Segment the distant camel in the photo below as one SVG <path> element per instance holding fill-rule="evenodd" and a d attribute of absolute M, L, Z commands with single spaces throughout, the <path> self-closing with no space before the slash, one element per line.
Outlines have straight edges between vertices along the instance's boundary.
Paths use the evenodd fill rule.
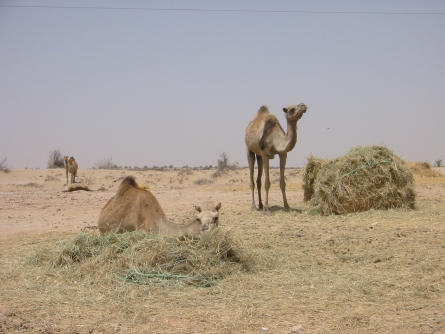
<path fill-rule="evenodd" d="M 68 173 L 72 174 L 71 175 L 70 181 L 71 179 L 71 184 L 75 183 L 75 178 L 77 173 L 78 165 L 74 158 L 75 157 L 71 157 L 65 156 L 64 159 L 66 171 L 67 185 L 68 187 Z"/>
<path fill-rule="evenodd" d="M 247 148 L 247 154 L 250 173 L 250 187 L 252 194 L 252 209 L 256 209 L 254 197 L 254 167 L 256 158 L 258 165 L 258 173 L 257 182 L 259 205 L 259 209 L 269 212 L 268 193 L 270 188 L 269 169 L 269 159 L 273 159 L 277 153 L 280 159 L 280 187 L 283 197 L 284 207 L 287 211 L 289 208 L 285 192 L 285 175 L 284 175 L 287 156 L 287 152 L 291 151 L 297 143 L 297 122 L 307 110 L 306 105 L 302 103 L 298 105 L 292 105 L 282 110 L 286 113 L 287 127 L 287 134 L 285 133 L 278 120 L 273 114 L 271 114 L 266 106 L 262 106 L 257 113 L 255 117 L 246 128 L 245 141 Z M 265 173 L 265 186 L 266 194 L 264 208 L 261 199 L 261 179 L 263 168 Z"/>
<path fill-rule="evenodd" d="M 111 231 L 120 233 L 128 231 L 133 231 L 142 230 L 153 231 L 176 236 L 190 234 L 198 234 L 204 231 L 209 231 L 218 226 L 219 222 L 219 210 L 221 207 L 221 202 L 215 206 L 213 202 L 205 202 L 202 207 L 197 206 L 195 207 L 199 214 L 192 222 L 184 225 L 178 225 L 168 219 L 156 198 L 150 191 L 146 190 L 140 189 L 133 176 L 127 176 L 120 185 L 115 196 L 109 200 L 101 212 L 98 221 L 98 226 L 101 233 L 111 232 Z"/>

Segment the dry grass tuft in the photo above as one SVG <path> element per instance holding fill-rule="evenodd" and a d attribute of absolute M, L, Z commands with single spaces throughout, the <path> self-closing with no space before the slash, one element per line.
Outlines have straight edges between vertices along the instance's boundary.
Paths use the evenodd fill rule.
<path fill-rule="evenodd" d="M 413 175 L 403 160 L 385 147 L 377 146 L 370 146 L 366 147 L 358 146 L 349 151 L 346 155 L 327 162 L 320 169 L 316 177 L 314 185 L 314 193 L 311 203 L 312 207 L 311 212 L 325 214 L 341 214 L 365 211 L 371 209 L 414 208 L 415 201 L 414 180 Z"/>
<path fill-rule="evenodd" d="M 25 184 L 23 184 L 23 187 L 32 187 L 39 188 L 43 187 L 43 185 L 36 182 L 29 182 Z"/>
<path fill-rule="evenodd" d="M 199 179 L 193 182 L 196 185 L 206 185 L 213 184 L 214 182 L 214 181 L 202 178 Z"/>
<path fill-rule="evenodd" d="M 426 162 L 409 162 L 407 163 L 409 168 L 415 176 L 420 177 L 442 177 L 444 176 L 440 172 L 433 169 L 431 167 L 430 163 Z"/>
<path fill-rule="evenodd" d="M 41 249 L 28 259 L 28 263 L 48 268 L 62 276 L 68 281 L 77 280 L 102 280 L 109 278 L 144 285 L 156 282 L 167 284 L 178 283 L 203 287 L 212 286 L 218 281 L 237 271 L 250 269 L 251 260 L 233 239 L 228 231 L 217 230 L 194 237 L 181 237 L 177 238 L 169 236 L 144 232 L 135 232 L 120 234 L 111 233 L 104 235 L 82 233 L 67 241 L 60 243 L 53 249 Z"/>
<path fill-rule="evenodd" d="M 148 190 L 151 188 L 145 183 L 141 183 L 140 185 L 139 183 L 139 188 L 143 190 Z"/>
<path fill-rule="evenodd" d="M 51 175 L 47 175 L 47 176 L 44 181 L 46 182 L 51 181 L 60 181 L 60 179 Z"/>

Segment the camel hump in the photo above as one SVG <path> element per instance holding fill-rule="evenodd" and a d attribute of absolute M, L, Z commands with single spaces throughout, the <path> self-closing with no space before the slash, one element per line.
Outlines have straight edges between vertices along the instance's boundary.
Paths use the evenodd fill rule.
<path fill-rule="evenodd" d="M 258 111 L 258 113 L 269 112 L 268 107 L 265 105 L 263 105 L 263 107 L 262 105 Z"/>
<path fill-rule="evenodd" d="M 139 189 L 139 187 L 136 181 L 134 176 L 127 176 L 122 182 L 120 185 L 116 195 L 118 196 L 118 195 L 122 194 L 131 188 L 135 188 Z"/>
<path fill-rule="evenodd" d="M 272 132 L 276 126 L 277 126 L 278 122 L 275 117 L 270 119 L 268 119 L 264 127 L 262 136 L 259 143 L 261 150 L 264 150 L 266 148 L 267 144 Z"/>

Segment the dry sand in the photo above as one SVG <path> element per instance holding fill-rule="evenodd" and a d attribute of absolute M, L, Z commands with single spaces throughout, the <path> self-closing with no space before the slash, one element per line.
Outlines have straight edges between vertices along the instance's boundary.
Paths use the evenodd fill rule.
<path fill-rule="evenodd" d="M 176 171 L 155 171 L 99 170 L 91 169 L 78 171 L 76 183 L 88 185 L 90 189 L 106 188 L 105 190 L 92 192 L 80 191 L 68 193 L 62 192 L 66 185 L 65 171 L 60 169 L 22 169 L 0 174 L 0 239 L 19 233 L 38 233 L 54 231 L 80 232 L 82 229 L 95 227 L 101 210 L 108 200 L 113 197 L 124 176 L 133 175 L 138 183 L 147 185 L 152 193 L 156 196 L 168 217 L 172 220 L 179 223 L 193 212 L 194 205 L 199 205 L 206 201 L 222 202 L 223 209 L 241 206 L 250 207 L 250 194 L 247 169 L 241 169 L 216 178 L 211 177 L 215 171 L 193 171 L 189 174 Z M 299 170 L 289 170 L 287 174 L 288 180 L 287 193 L 290 201 L 300 200 L 302 195 Z M 278 184 L 279 170 L 272 170 L 271 178 L 274 183 L 271 188 L 270 201 L 272 205 L 282 205 L 282 199 Z M 198 181 L 207 180 L 211 184 L 201 185 L 194 184 Z"/>

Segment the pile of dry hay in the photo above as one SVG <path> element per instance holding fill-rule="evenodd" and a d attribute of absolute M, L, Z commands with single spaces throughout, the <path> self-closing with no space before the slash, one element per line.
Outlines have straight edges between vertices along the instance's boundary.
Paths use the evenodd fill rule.
<path fill-rule="evenodd" d="M 82 280 L 90 280 L 117 279 L 137 284 L 150 284 L 154 282 L 159 282 L 169 284 L 184 284 L 205 287 L 214 285 L 219 280 L 237 271 L 251 269 L 252 260 L 231 237 L 229 232 L 217 229 L 207 233 L 193 237 L 175 237 L 145 232 L 132 232 L 121 234 L 111 233 L 104 235 L 81 233 L 66 242 L 62 242 L 52 250 L 40 250 L 29 260 L 33 265 L 48 266 L 49 270 L 56 271 L 57 276 L 73 281 Z"/>
<path fill-rule="evenodd" d="M 302 186 L 304 193 L 304 201 L 309 201 L 312 197 L 314 193 L 314 185 L 316 177 L 321 169 L 329 160 L 314 157 L 310 156 L 304 168 L 303 173 L 302 182 Z"/>
<path fill-rule="evenodd" d="M 333 160 L 326 160 L 310 157 L 304 170 L 303 181 L 303 187 L 306 201 L 311 200 L 311 213 L 330 214 L 341 214 L 364 211 L 371 209 L 413 208 L 415 203 L 414 179 L 412 173 L 403 160 L 385 147 L 377 146 L 356 146 L 345 155 Z"/>

